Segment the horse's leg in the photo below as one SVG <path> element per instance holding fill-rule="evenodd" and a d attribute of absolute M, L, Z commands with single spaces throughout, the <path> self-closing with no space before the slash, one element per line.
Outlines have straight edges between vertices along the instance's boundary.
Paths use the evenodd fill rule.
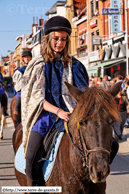
<path fill-rule="evenodd" d="M 3 139 L 3 129 L 4 119 L 4 115 L 2 113 L 1 125 L 0 138 L 0 140 Z"/>
<path fill-rule="evenodd" d="M 4 117 L 3 128 L 6 129 L 7 129 L 7 124 L 6 117 Z"/>

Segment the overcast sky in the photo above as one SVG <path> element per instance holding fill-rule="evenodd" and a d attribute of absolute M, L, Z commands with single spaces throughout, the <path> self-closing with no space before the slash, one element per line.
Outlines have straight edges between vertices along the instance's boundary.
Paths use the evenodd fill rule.
<path fill-rule="evenodd" d="M 58 1 L 56 0 L 0 0 L 0 57 L 9 55 L 9 54 L 8 50 L 13 51 L 17 43 L 16 38 L 17 37 L 22 35 L 23 34 L 31 34 L 32 30 L 32 27 L 33 17 L 38 17 L 38 22 L 41 17 L 41 15 L 43 19 L 47 19 L 49 17 L 44 14 Z M 36 23 L 36 18 L 35 21 Z"/>

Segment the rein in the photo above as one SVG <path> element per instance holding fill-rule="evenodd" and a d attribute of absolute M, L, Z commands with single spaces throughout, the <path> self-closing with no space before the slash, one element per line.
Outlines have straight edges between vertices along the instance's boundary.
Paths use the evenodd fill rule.
<path fill-rule="evenodd" d="M 107 150 L 101 147 L 97 147 L 93 149 L 88 150 L 86 144 L 84 137 L 81 131 L 82 130 L 79 130 L 79 122 L 77 123 L 77 127 L 79 131 L 79 139 L 80 137 L 81 143 L 80 141 L 83 150 L 81 150 L 74 144 L 72 136 L 68 129 L 68 126 L 66 121 L 64 121 L 64 124 L 66 132 L 68 135 L 70 139 L 78 154 L 82 159 L 83 161 L 83 167 L 89 167 L 88 164 L 88 157 L 90 153 L 97 153 L 95 152 L 100 153 L 102 153 L 107 154 L 110 158 L 110 151 Z"/>

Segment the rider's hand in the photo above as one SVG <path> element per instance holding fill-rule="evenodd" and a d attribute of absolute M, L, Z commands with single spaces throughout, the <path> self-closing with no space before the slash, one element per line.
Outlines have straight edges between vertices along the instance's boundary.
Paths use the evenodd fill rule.
<path fill-rule="evenodd" d="M 57 116 L 62 119 L 66 121 L 68 121 L 70 116 L 70 112 L 67 112 L 61 109 L 59 109 L 57 113 Z"/>

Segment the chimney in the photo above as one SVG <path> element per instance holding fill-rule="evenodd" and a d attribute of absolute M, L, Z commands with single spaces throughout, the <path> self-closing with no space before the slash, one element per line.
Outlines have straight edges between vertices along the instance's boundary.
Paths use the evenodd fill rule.
<path fill-rule="evenodd" d="M 38 25 L 38 17 L 36 17 L 36 25 Z"/>
<path fill-rule="evenodd" d="M 39 20 L 39 26 L 43 26 L 44 22 L 43 18 L 42 20 L 42 15 L 41 18 Z"/>
<path fill-rule="evenodd" d="M 35 18 L 33 16 L 33 21 L 32 26 L 36 25 L 35 24 Z"/>

